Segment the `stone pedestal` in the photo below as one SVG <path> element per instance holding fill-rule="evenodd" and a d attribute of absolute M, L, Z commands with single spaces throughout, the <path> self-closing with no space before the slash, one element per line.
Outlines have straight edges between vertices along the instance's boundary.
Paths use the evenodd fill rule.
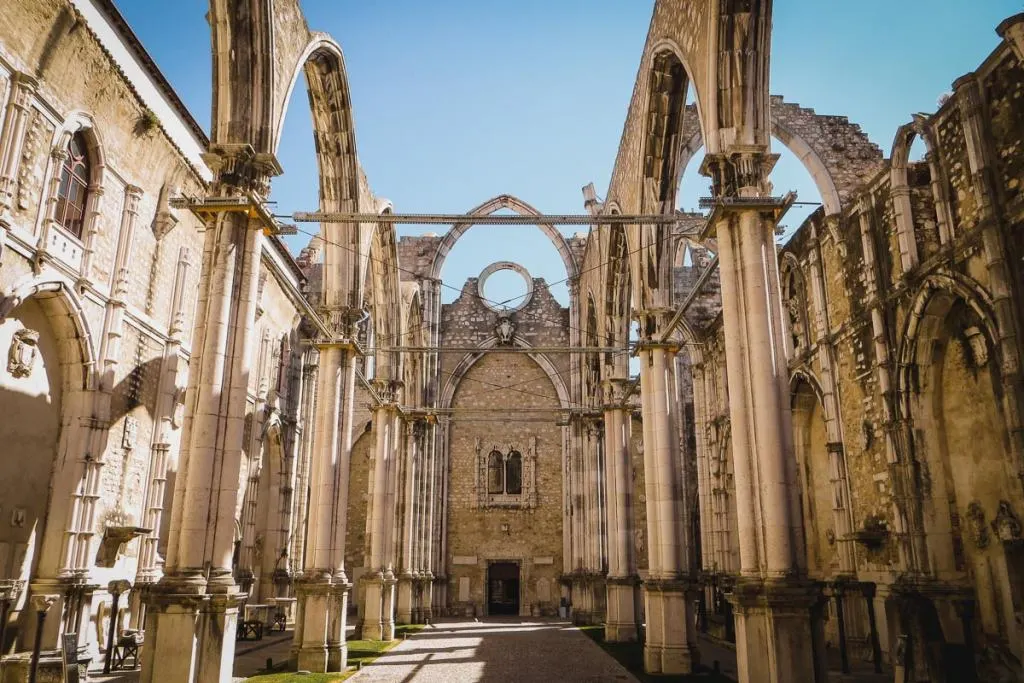
<path fill-rule="evenodd" d="M 382 636 L 381 640 L 390 641 L 394 639 L 395 625 L 396 587 L 397 581 L 389 574 L 385 576 L 383 588 L 382 615 Z"/>
<path fill-rule="evenodd" d="M 396 622 L 399 624 L 409 624 L 413 623 L 413 607 L 414 579 L 411 574 L 404 574 L 398 579 L 397 590 L 397 599 Z"/>
<path fill-rule="evenodd" d="M 647 628 L 644 649 L 644 664 L 646 672 L 652 674 L 690 674 L 699 662 L 699 653 L 693 640 L 693 601 L 694 587 L 685 581 L 648 579 L 644 583 L 644 596 Z"/>
<path fill-rule="evenodd" d="M 304 670 L 316 673 L 327 673 L 328 669 L 328 634 L 330 614 L 331 586 L 329 582 L 322 580 L 306 580 L 298 579 L 296 583 L 297 602 L 299 606 L 299 619 L 296 625 L 294 648 L 298 670 Z"/>
<path fill-rule="evenodd" d="M 828 679 L 823 628 L 820 609 L 822 602 L 820 587 L 813 582 L 783 579 L 766 581 L 740 578 L 727 597 L 734 608 L 738 678 L 746 683 L 777 683 L 781 681 L 805 681 L 809 683 L 825 683 Z"/>
<path fill-rule="evenodd" d="M 329 614 L 329 626 L 327 636 L 327 672 L 345 672 L 347 665 L 347 653 L 346 634 L 348 602 L 348 597 L 351 586 L 346 577 L 337 578 L 331 588 L 331 596 Z"/>
<path fill-rule="evenodd" d="M 142 650 L 142 669 L 140 679 L 141 683 L 158 683 L 171 680 L 186 683 L 218 683 L 232 678 L 239 604 L 244 595 L 233 591 L 218 593 L 204 593 L 201 589 L 185 592 L 193 586 L 167 583 L 157 585 L 150 594 L 147 608 L 146 645 Z"/>
<path fill-rule="evenodd" d="M 424 577 L 422 585 L 421 602 L 421 618 L 423 623 L 429 623 L 433 618 L 433 588 L 434 578 L 432 574 L 428 571 Z"/>
<path fill-rule="evenodd" d="M 635 642 L 638 638 L 638 630 L 636 621 L 635 606 L 636 588 L 639 580 L 635 577 L 608 577 L 606 583 L 607 601 L 607 616 L 605 624 L 605 641 L 610 642 Z"/>
<path fill-rule="evenodd" d="M 394 637 L 394 629 L 395 579 L 379 574 L 365 579 L 365 611 L 362 628 L 362 638 L 368 640 L 391 641 Z"/>

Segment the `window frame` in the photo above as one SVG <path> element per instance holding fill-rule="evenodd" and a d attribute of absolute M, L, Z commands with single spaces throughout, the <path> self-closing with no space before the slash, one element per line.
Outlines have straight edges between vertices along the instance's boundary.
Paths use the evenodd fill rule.
<path fill-rule="evenodd" d="M 84 239 L 92 184 L 93 163 L 90 157 L 89 143 L 83 131 L 79 130 L 71 135 L 63 150 L 63 156 L 59 170 L 54 215 L 54 222 L 66 232 L 80 240 Z M 72 210 L 78 215 L 71 219 Z"/>

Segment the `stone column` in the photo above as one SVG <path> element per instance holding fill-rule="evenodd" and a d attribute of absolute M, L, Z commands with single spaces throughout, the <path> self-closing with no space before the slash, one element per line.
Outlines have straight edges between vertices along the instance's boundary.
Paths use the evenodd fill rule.
<path fill-rule="evenodd" d="M 695 584 L 686 563 L 684 546 L 688 532 L 683 502 L 682 467 L 672 411 L 674 386 L 674 348 L 654 341 L 654 335 L 640 340 L 638 347 L 641 366 L 641 394 L 644 436 L 644 460 L 649 562 L 649 573 L 643 584 L 647 628 L 644 649 L 644 670 L 653 674 L 679 674 L 692 672 L 699 659 L 693 626 L 691 595 Z M 670 312 L 659 310 L 641 311 L 641 330 L 661 330 Z"/>
<path fill-rule="evenodd" d="M 302 621 L 296 624 L 294 643 L 299 670 L 318 672 L 344 671 L 347 661 L 345 638 L 349 584 L 344 566 L 344 555 L 352 432 L 352 415 L 355 383 L 356 323 L 362 313 L 357 310 L 334 306 L 326 310 L 329 326 L 335 333 L 335 338 L 318 344 L 319 364 L 316 381 L 317 410 L 313 413 L 308 530 L 302 575 L 296 582 L 297 607 Z"/>
<path fill-rule="evenodd" d="M 709 224 L 718 237 L 740 549 L 741 574 L 729 599 L 735 607 L 738 678 L 746 683 L 817 680 L 815 662 L 816 633 L 812 627 L 812 611 L 818 600 L 818 588 L 798 576 L 796 535 L 800 533 L 795 468 L 788 397 L 788 377 L 783 340 L 783 327 L 774 230 L 784 202 L 767 197 L 767 176 L 777 158 L 760 147 L 740 149 L 729 155 L 707 155 L 703 170 L 713 177 L 718 200 Z"/>
<path fill-rule="evenodd" d="M 374 407 L 373 419 L 376 436 L 372 495 L 370 509 L 370 559 L 365 581 L 365 610 L 362 637 L 369 640 L 392 640 L 394 631 L 394 605 L 395 579 L 393 569 L 388 524 L 393 518 L 388 509 L 394 499 L 390 490 L 397 444 L 399 440 L 397 430 L 398 405 L 396 399 L 397 383 L 386 380 L 376 380 L 374 384 L 381 402 Z"/>
<path fill-rule="evenodd" d="M 630 443 L 631 412 L 624 404 L 629 381 L 625 379 L 614 379 L 603 382 L 603 399 L 606 472 L 605 480 L 608 546 L 608 570 L 606 582 L 607 610 L 605 625 L 605 639 L 609 642 L 630 642 L 638 639 L 635 607 L 635 596 L 638 579 L 636 575 L 636 562 L 633 544 L 633 488 Z"/>
<path fill-rule="evenodd" d="M 406 438 L 404 476 L 403 505 L 404 513 L 401 520 L 402 529 L 401 540 L 401 573 L 398 579 L 398 595 L 396 615 L 396 622 L 400 624 L 413 624 L 413 606 L 415 573 L 418 569 L 413 556 L 415 544 L 416 515 L 418 470 L 420 469 L 418 447 L 414 432 L 415 423 L 407 422 L 405 426 Z"/>
<path fill-rule="evenodd" d="M 165 574 L 149 594 L 146 629 L 147 641 L 142 658 L 141 682 L 178 681 L 185 683 L 212 683 L 231 679 L 238 609 L 241 598 L 232 575 L 232 562 L 251 354 L 264 230 L 271 226 L 243 212 L 217 212 L 210 215 L 206 233 L 178 473 L 171 516 Z M 245 189 L 220 181 L 214 193 L 257 196 L 265 194 L 270 176 L 280 171 L 272 157 L 252 154 L 250 147 L 227 148 L 207 157 L 216 172 L 224 171 L 225 177 L 255 178 Z"/>
<path fill-rule="evenodd" d="M 422 600 L 422 620 L 427 623 L 433 619 L 435 567 L 435 558 L 437 554 L 437 538 L 434 532 L 436 513 L 439 503 L 437 499 L 441 490 L 437 481 L 439 469 L 437 465 L 438 455 L 436 446 L 438 427 L 435 422 L 427 425 L 425 440 L 425 452 L 428 458 L 425 474 L 424 522 L 423 527 L 424 540 L 423 553 L 424 586 Z"/>

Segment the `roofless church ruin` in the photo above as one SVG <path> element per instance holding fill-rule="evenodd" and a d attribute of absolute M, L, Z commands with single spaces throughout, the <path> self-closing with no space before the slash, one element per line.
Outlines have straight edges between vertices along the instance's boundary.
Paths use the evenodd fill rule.
<path fill-rule="evenodd" d="M 708 645 L 732 652 L 741 683 L 848 680 L 946 683 L 1023 680 L 1024 634 L 1024 14 L 998 24 L 999 46 L 929 114 L 914 114 L 890 141 L 872 141 L 850 120 L 787 101 L 770 89 L 772 0 L 656 0 L 611 179 L 586 188 L 579 215 L 548 215 L 507 194 L 443 214 L 422 215 L 377 196 L 360 164 L 342 45 L 307 26 L 298 0 L 211 0 L 208 19 L 213 56 L 211 131 L 200 128 L 111 0 L 7 0 L 0 8 L 0 683 L 61 680 L 69 668 L 133 670 L 141 683 L 231 682 L 237 648 L 280 627 L 293 671 L 345 672 L 349 640 L 391 641 L 402 625 L 479 622 L 602 626 L 605 643 L 636 643 L 648 674 L 699 674 L 712 666 Z M 320 233 L 295 257 L 280 239 L 287 228 L 271 209 L 283 120 L 301 74 L 312 113 L 321 203 L 285 221 Z M 454 284 L 440 279 L 446 259 L 469 227 L 537 225 L 564 263 L 567 306 L 524 263 L 479 263 L 479 276 Z M 770 180 L 782 144 L 804 164 L 823 202 L 782 246 L 776 229 L 795 199 Z M 680 178 L 691 159 L 713 185 L 700 214 L 679 210 Z M 525 294 L 500 303 L 485 296 L 487 279 L 508 270 L 524 280 Z M 398 238 L 398 225 L 437 224 L 437 233 Z"/>

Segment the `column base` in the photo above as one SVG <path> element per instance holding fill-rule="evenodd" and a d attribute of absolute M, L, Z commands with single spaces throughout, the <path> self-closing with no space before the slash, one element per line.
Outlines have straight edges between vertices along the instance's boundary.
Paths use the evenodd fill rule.
<path fill-rule="evenodd" d="M 409 624 L 413 623 L 413 586 L 414 578 L 410 575 L 404 575 L 398 579 L 397 590 L 397 605 L 395 621 L 399 624 Z"/>
<path fill-rule="evenodd" d="M 157 584 L 148 595 L 147 612 L 147 645 L 143 650 L 140 683 L 158 683 L 169 679 L 185 683 L 214 683 L 231 679 L 234 661 L 235 643 L 239 604 L 245 595 L 229 589 L 225 592 L 206 593 L 200 580 L 191 577 L 184 580 L 174 580 Z"/>
<path fill-rule="evenodd" d="M 696 647 L 692 608 L 692 602 L 689 598 L 696 588 L 689 582 L 676 579 L 671 580 L 649 579 L 644 582 L 644 596 L 647 627 L 644 648 L 644 671 L 649 674 L 691 674 L 699 663 L 699 653 Z"/>
<path fill-rule="evenodd" d="M 395 580 L 379 573 L 377 575 L 364 578 L 365 588 L 365 613 L 362 626 L 362 638 L 367 640 L 390 641 L 394 639 L 394 626 Z"/>
<path fill-rule="evenodd" d="M 323 577 L 306 579 L 298 579 L 295 585 L 300 617 L 295 629 L 293 650 L 296 658 L 297 668 L 314 673 L 326 673 L 330 671 L 328 653 L 328 633 L 330 613 L 331 585 L 328 578 Z"/>
<path fill-rule="evenodd" d="M 605 624 L 605 642 L 634 642 L 638 640 L 638 631 L 635 612 L 635 596 L 638 579 L 634 577 L 608 577 L 606 584 L 606 590 L 607 616 Z"/>
<path fill-rule="evenodd" d="M 738 679 L 750 683 L 773 683 L 784 680 L 815 682 L 827 681 L 822 625 L 818 613 L 822 598 L 819 584 L 797 579 L 760 580 L 740 577 L 727 597 L 734 608 Z"/>

